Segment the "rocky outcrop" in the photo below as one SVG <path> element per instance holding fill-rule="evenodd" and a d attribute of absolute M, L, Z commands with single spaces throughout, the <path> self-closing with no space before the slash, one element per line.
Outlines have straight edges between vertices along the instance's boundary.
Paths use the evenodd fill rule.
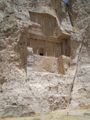
<path fill-rule="evenodd" d="M 65 8 L 63 2 L 59 0 L 40 0 L 36 1 L 32 0 L 0 0 L 0 116 L 22 116 L 34 114 L 36 112 L 40 112 L 44 111 L 45 112 L 54 110 L 59 109 L 64 109 L 70 106 L 73 107 L 87 107 L 90 103 L 90 65 L 90 37 L 89 33 L 90 29 L 89 22 L 90 21 L 89 16 L 89 10 L 90 12 L 89 4 L 89 0 L 86 2 L 82 0 L 75 2 L 72 7 L 75 13 L 79 7 L 79 13 L 77 19 L 77 24 L 75 27 L 75 32 L 78 26 L 80 30 L 79 32 L 73 33 L 68 13 L 65 13 Z M 72 39 L 71 43 L 72 47 L 71 58 L 67 58 L 67 59 L 63 56 L 65 68 L 67 69 L 70 63 L 70 68 L 67 70 L 66 75 L 59 75 L 54 73 L 34 71 L 31 68 L 34 61 L 33 60 L 34 55 L 31 49 L 29 55 L 30 58 L 28 58 L 28 52 L 27 47 L 28 41 L 32 32 L 39 31 L 38 33 L 41 33 L 41 28 L 39 24 L 30 21 L 30 12 L 37 11 L 41 12 L 43 9 L 42 8 L 46 8 L 44 10 L 49 11 L 46 13 L 51 15 L 49 16 L 54 16 L 55 20 L 57 23 L 59 28 L 54 35 L 58 36 L 58 33 L 65 34 L 62 36 L 72 33 Z M 30 59 L 30 62 L 27 62 L 27 58 Z M 49 34 L 46 29 L 45 34 Z M 39 11 L 37 8 L 41 8 Z M 44 27 L 48 27 L 45 24 Z"/>
<path fill-rule="evenodd" d="M 57 74 L 36 72 L 31 72 L 30 70 L 30 72 L 27 79 L 17 79 L 11 80 L 7 82 L 3 85 L 3 91 L 4 92 L 0 93 L 0 115 L 5 116 L 20 116 L 25 114 L 29 114 L 28 115 L 33 112 L 47 112 L 53 110 L 55 110 L 59 108 L 64 109 L 66 108 L 69 102 L 70 96 L 70 90 L 72 82 L 72 77 L 66 76 L 64 76 L 64 77 Z"/>
<path fill-rule="evenodd" d="M 89 35 L 90 27 L 90 19 L 89 15 L 90 9 L 89 4 L 90 6 L 90 1 L 88 0 L 87 1 L 87 2 L 83 0 L 82 1 L 80 0 L 81 1 L 77 1 L 73 7 L 75 7 L 72 9 L 76 10 L 77 8 L 78 14 L 77 21 L 77 25 L 79 29 L 78 34 L 73 35 L 74 41 L 76 41 L 75 39 L 77 38 L 77 42 L 79 43 L 79 47 L 76 49 L 78 50 L 75 56 L 78 58 L 76 64 L 76 69 L 75 80 L 73 88 L 72 97 L 71 105 L 74 107 L 79 106 L 85 108 L 89 108 L 90 100 L 90 74 L 89 76 L 90 72 L 90 39 L 89 41 L 90 37 L 90 33 Z M 76 35 L 76 38 L 75 37 Z"/>

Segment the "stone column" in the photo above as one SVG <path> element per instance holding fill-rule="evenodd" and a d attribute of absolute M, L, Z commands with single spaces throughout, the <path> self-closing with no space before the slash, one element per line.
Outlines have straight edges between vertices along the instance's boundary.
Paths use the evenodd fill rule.
<path fill-rule="evenodd" d="M 60 56 L 57 61 L 58 63 L 58 73 L 61 74 L 65 74 L 64 64 L 62 56 Z"/>
<path fill-rule="evenodd" d="M 27 75 L 30 70 L 31 70 L 34 63 L 34 60 L 33 49 L 29 47 L 27 47 L 27 53 L 28 51 L 27 60 Z"/>

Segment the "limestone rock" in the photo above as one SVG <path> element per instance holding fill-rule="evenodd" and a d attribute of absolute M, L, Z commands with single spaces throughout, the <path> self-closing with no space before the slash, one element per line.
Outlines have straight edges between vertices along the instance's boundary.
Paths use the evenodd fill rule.
<path fill-rule="evenodd" d="M 0 0 L 0 116 L 25 116 L 33 114 L 36 112 L 45 112 L 54 110 L 59 109 L 64 109 L 68 107 L 83 107 L 85 108 L 90 107 L 90 33 L 90 19 L 89 15 L 90 11 L 90 0 L 83 0 L 75 1 L 72 5 L 74 17 L 73 22 L 75 26 L 72 27 L 68 13 L 65 10 L 65 6 L 61 0 L 4 0 Z M 41 40 L 42 38 L 46 40 L 48 39 L 52 40 L 52 37 L 54 38 L 53 40 L 58 40 L 62 38 L 68 38 L 72 37 L 70 44 L 71 46 L 70 58 L 63 55 L 64 66 L 67 70 L 64 75 L 57 74 L 57 63 L 54 61 L 58 58 L 50 58 L 50 63 L 48 66 L 48 59 L 46 64 L 44 64 L 45 60 L 42 56 L 38 56 L 34 54 L 30 48 L 30 43 L 28 42 L 32 37 L 36 38 Z M 41 24 L 37 22 L 39 20 L 31 21 L 30 16 L 30 12 L 33 13 L 37 12 L 41 15 L 42 13 L 44 17 L 41 17 Z M 78 13 L 77 20 L 76 18 L 74 12 Z M 77 29 L 77 25 L 79 29 L 79 33 Z M 47 20 L 44 19 L 46 15 Z M 47 25 L 43 22 L 46 21 Z M 75 31 L 72 31 L 74 27 Z M 38 61 L 42 59 L 42 62 Z M 40 69 L 42 65 L 43 69 Z M 67 53 L 69 51 L 66 49 Z M 36 62 L 34 61 L 36 58 Z M 34 67 L 32 67 L 34 63 Z"/>

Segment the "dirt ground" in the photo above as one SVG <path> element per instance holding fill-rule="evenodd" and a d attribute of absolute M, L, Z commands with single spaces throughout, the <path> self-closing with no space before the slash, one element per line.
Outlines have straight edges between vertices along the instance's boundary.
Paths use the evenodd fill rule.
<path fill-rule="evenodd" d="M 54 111 L 49 113 L 45 113 L 37 114 L 33 116 L 23 117 L 12 117 L 10 118 L 11 117 L 6 118 L 2 118 L 4 117 L 0 118 L 0 120 L 90 120 L 90 109 L 86 109 L 82 110 L 81 109 L 79 110 L 62 110 Z"/>

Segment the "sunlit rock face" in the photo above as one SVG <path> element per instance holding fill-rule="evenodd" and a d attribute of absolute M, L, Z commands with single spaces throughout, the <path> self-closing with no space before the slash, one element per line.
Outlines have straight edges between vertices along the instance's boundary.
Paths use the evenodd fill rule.
<path fill-rule="evenodd" d="M 89 40 L 90 36 L 89 32 L 90 30 L 89 21 L 89 10 L 90 12 L 89 4 L 89 0 L 85 1 L 75 1 L 72 5 L 73 10 L 73 14 L 78 13 L 77 20 L 76 17 L 73 20 L 74 24 L 75 22 L 80 30 L 75 33 L 78 27 L 72 27 L 68 13 L 66 12 L 64 3 L 60 0 L 0 0 L 0 116 L 22 116 L 34 114 L 36 112 L 45 112 L 54 110 L 59 109 L 64 109 L 70 106 L 73 107 L 86 107 L 90 105 L 90 75 L 90 44 Z M 64 40 L 70 41 L 66 44 L 64 41 L 63 47 L 57 47 Z M 43 45 L 41 45 L 41 40 L 48 41 L 46 47 L 44 42 Z M 37 46 L 42 46 L 45 48 L 45 51 L 41 49 L 37 50 Z M 34 50 L 35 42 L 33 46 L 33 43 L 34 40 L 39 40 L 36 45 Z M 64 63 L 63 64 L 57 64 L 56 60 L 57 61 L 59 57 L 63 59 L 59 59 L 60 63 Z M 83 40 L 83 46 L 79 43 Z M 74 76 L 76 72 L 77 71 L 76 79 Z M 83 47 L 80 49 L 80 44 Z M 58 70 L 59 65 L 61 66 Z M 57 48 L 59 48 L 57 53 Z M 79 57 L 79 62 L 77 61 Z M 78 65 L 78 70 L 76 69 Z M 32 44 L 31 46 L 30 40 Z"/>
<path fill-rule="evenodd" d="M 90 17 L 89 12 L 90 14 L 90 9 L 89 4 L 90 6 L 90 2 L 89 0 L 85 1 L 83 0 L 82 0 L 75 2 L 75 3 L 73 7 L 73 10 L 77 12 L 78 12 L 77 20 L 77 24 L 79 28 L 79 30 L 78 34 L 77 34 L 73 35 L 75 41 L 75 35 L 77 36 L 77 41 L 79 42 L 80 46 L 78 47 L 79 53 L 79 58 L 77 68 L 77 74 L 75 82 L 74 87 L 72 94 L 72 100 L 71 105 L 74 107 L 79 106 L 83 108 L 89 108 L 90 106 L 90 74 L 89 76 L 90 72 L 90 33 L 89 35 L 90 29 Z"/>

